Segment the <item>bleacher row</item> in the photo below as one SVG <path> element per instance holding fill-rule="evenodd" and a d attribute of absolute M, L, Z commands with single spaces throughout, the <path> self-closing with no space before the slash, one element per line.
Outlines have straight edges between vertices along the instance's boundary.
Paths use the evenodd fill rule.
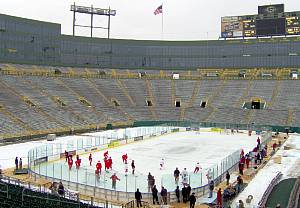
<path fill-rule="evenodd" d="M 0 134 L 20 133 L 28 131 L 54 129 L 87 125 L 92 124 L 110 123 L 126 121 L 147 121 L 152 120 L 175 121 L 181 120 L 194 121 L 201 121 L 223 123 L 260 124 L 288 126 L 300 126 L 300 82 L 296 80 L 203 80 L 135 79 L 57 77 L 37 76 L 5 75 L 3 73 L 0 77 Z M 266 109 L 260 110 L 249 110 L 241 108 L 244 102 L 250 102 L 252 98 L 259 98 L 266 103 Z M 203 108 L 199 107 L 202 101 L 207 102 L 207 106 Z M 153 106 L 147 106 L 147 100 L 151 100 Z M 180 101 L 180 107 L 175 107 L 175 101 Z"/>
<path fill-rule="evenodd" d="M 64 208 L 72 208 L 76 207 L 81 208 L 98 208 L 95 206 L 91 206 L 91 205 L 71 200 L 52 194 L 34 191 L 17 185 L 7 183 L 0 181 L 0 207 L 3 208 L 55 208 L 59 207 Z"/>

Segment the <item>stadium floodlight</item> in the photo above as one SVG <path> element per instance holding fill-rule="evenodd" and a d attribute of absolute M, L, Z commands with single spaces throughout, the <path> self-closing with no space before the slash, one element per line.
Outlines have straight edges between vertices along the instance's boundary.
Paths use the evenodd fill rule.
<path fill-rule="evenodd" d="M 116 10 L 109 9 L 95 8 L 92 5 L 91 7 L 81 6 L 75 5 L 75 1 L 74 3 L 71 7 L 70 11 L 74 12 L 73 13 L 73 36 L 75 36 L 75 27 L 86 27 L 90 28 L 91 32 L 91 37 L 93 37 L 93 30 L 94 28 L 99 29 L 104 29 L 108 30 L 108 40 L 110 37 L 110 17 L 112 16 L 116 16 Z M 76 13 L 88 14 L 91 15 L 91 23 L 88 27 L 88 25 L 79 25 L 75 24 L 76 20 Z M 93 26 L 93 15 L 108 16 L 108 23 L 107 27 L 97 27 Z"/>

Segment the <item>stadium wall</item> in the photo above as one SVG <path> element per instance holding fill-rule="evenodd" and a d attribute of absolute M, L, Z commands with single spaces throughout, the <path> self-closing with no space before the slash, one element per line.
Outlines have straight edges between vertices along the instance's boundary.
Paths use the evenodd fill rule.
<path fill-rule="evenodd" d="M 166 41 L 106 39 L 61 35 L 61 28 L 60 24 L 51 23 L 32 20 L 0 14 L 0 62 L 59 66 L 86 67 L 140 69 L 184 69 L 189 70 L 201 68 L 282 68 L 287 67 L 291 68 L 300 66 L 300 37 L 288 37 L 238 40 L 186 41 Z"/>

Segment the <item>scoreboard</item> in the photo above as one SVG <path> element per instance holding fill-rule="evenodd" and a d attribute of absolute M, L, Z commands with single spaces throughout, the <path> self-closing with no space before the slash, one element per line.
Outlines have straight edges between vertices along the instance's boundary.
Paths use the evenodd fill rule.
<path fill-rule="evenodd" d="M 221 37 L 224 38 L 249 37 L 265 36 L 284 35 L 300 35 L 300 12 L 284 12 L 284 4 L 277 4 L 275 5 L 258 6 L 258 15 L 231 16 L 223 17 L 221 19 Z"/>

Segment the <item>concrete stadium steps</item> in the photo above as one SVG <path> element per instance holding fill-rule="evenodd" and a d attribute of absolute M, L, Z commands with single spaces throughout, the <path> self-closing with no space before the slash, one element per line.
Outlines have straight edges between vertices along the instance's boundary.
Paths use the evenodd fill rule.
<path fill-rule="evenodd" d="M 272 110 L 267 109 L 263 110 L 252 110 L 253 114 L 250 123 L 254 123 L 253 122 L 258 125 L 278 125 L 285 126 L 288 118 L 288 110 Z"/>
<path fill-rule="evenodd" d="M 239 109 L 235 109 L 230 107 L 226 108 L 222 107 L 224 108 L 220 108 L 216 109 L 216 112 L 207 120 L 208 122 L 225 123 L 240 123 L 244 124 L 247 123 L 246 119 L 247 111 L 249 111 L 250 110 Z"/>
<path fill-rule="evenodd" d="M 133 82 L 131 79 L 125 79 L 121 81 L 127 86 L 127 89 L 130 95 L 138 107 L 139 106 L 146 106 L 146 99 L 150 99 L 150 97 L 147 92 L 147 88 L 146 84 L 144 80 L 140 80 L 138 79 Z"/>
<path fill-rule="evenodd" d="M 185 109 L 185 115 L 184 120 L 189 121 L 202 122 L 206 119 L 207 119 L 210 114 L 212 111 L 212 109 L 210 108 L 200 108 L 199 106 L 197 107 L 190 107 Z"/>
<path fill-rule="evenodd" d="M 300 109 L 300 105 L 299 107 L 300 101 L 300 84 L 298 80 L 282 80 L 281 83 L 281 85 L 279 89 L 277 98 L 275 102 L 272 107 L 272 109 L 280 109 L 295 108 Z"/>
<path fill-rule="evenodd" d="M 254 97 L 257 97 L 262 99 L 266 102 L 267 106 L 271 102 L 272 98 L 273 91 L 276 85 L 276 80 L 254 80 L 252 86 L 249 91 L 248 99 L 250 99 Z"/>
<path fill-rule="evenodd" d="M 0 134 L 9 134 L 20 133 L 26 131 L 23 127 L 19 125 L 14 122 L 2 112 L 0 110 Z"/>
<path fill-rule="evenodd" d="M 175 99 L 180 101 L 181 102 L 181 106 L 188 106 L 190 101 L 193 94 L 194 87 L 197 82 L 198 81 L 190 80 L 176 80 L 174 81 L 175 85 Z"/>
<path fill-rule="evenodd" d="M 222 91 L 213 101 L 213 106 L 218 107 L 224 107 L 226 106 L 231 107 L 235 105 L 243 95 L 243 94 L 246 89 L 248 85 L 248 82 L 243 80 L 228 80 Z M 239 106 L 240 109 L 243 106 Z"/>
<path fill-rule="evenodd" d="M 166 106 L 171 107 L 175 105 L 175 103 L 172 103 L 171 86 L 171 80 L 151 80 L 152 88 L 153 92 L 153 96 L 155 97 L 157 106 Z"/>

